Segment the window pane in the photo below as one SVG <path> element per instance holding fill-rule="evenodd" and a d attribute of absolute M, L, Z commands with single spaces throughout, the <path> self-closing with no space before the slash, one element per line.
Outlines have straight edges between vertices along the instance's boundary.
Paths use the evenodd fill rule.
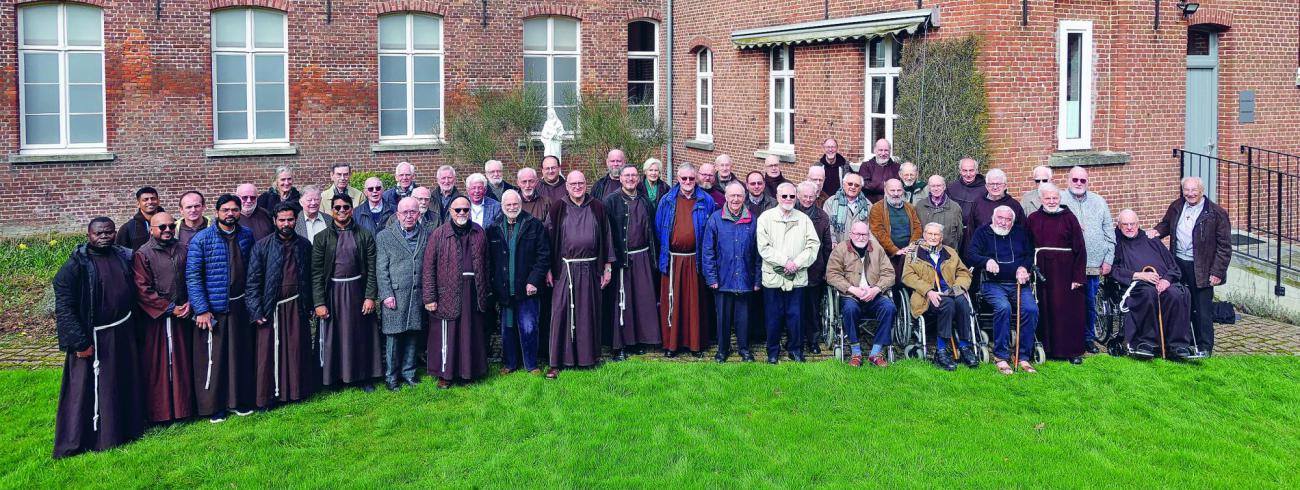
<path fill-rule="evenodd" d="M 407 135 L 407 130 L 406 125 L 407 119 L 405 110 L 380 110 L 380 122 L 381 136 L 403 136 Z"/>
<path fill-rule="evenodd" d="M 628 83 L 628 105 L 646 104 L 653 101 L 653 85 L 646 83 Z"/>
<path fill-rule="evenodd" d="M 551 102 L 555 105 L 572 105 L 577 103 L 577 86 L 576 82 L 557 82 L 554 85 L 553 94 L 555 99 Z"/>
<path fill-rule="evenodd" d="M 577 59 L 570 57 L 554 57 L 553 78 L 554 81 L 577 81 Z"/>
<path fill-rule="evenodd" d="M 440 58 L 436 56 L 419 56 L 414 58 L 414 69 L 413 80 L 417 82 L 440 82 L 441 74 Z"/>
<path fill-rule="evenodd" d="M 406 102 L 406 85 L 403 83 L 382 83 L 380 93 L 380 109 L 404 109 L 407 107 Z"/>
<path fill-rule="evenodd" d="M 102 53 L 70 53 L 67 55 L 68 63 L 68 83 L 98 83 L 102 82 Z"/>
<path fill-rule="evenodd" d="M 380 56 L 380 80 L 385 83 L 392 82 L 402 82 L 406 81 L 406 56 Z"/>
<path fill-rule="evenodd" d="M 1210 55 L 1210 32 L 1203 30 L 1189 30 L 1187 40 L 1186 55 Z"/>
<path fill-rule="evenodd" d="M 896 113 L 898 109 L 899 91 L 898 92 L 899 77 L 895 76 L 890 77 L 892 86 L 892 96 L 893 100 L 891 113 Z"/>
<path fill-rule="evenodd" d="M 555 109 L 557 117 L 563 125 L 566 131 L 572 132 L 578 128 L 575 120 L 576 110 L 570 107 L 556 107 Z"/>
<path fill-rule="evenodd" d="M 891 67 L 901 67 L 902 53 L 902 43 L 891 37 L 890 40 L 892 59 Z"/>
<path fill-rule="evenodd" d="M 268 84 L 256 84 L 255 101 L 256 110 L 262 111 L 273 110 L 282 111 L 286 109 L 285 100 L 285 85 L 281 83 L 272 83 Z"/>
<path fill-rule="evenodd" d="M 546 86 L 545 82 L 525 82 L 524 89 L 529 100 L 534 100 L 538 101 L 543 105 L 547 104 L 546 97 Z"/>
<path fill-rule="evenodd" d="M 775 124 L 774 137 L 774 143 L 786 143 L 785 136 L 785 126 L 786 120 L 784 114 L 779 112 L 772 113 L 772 117 Z"/>
<path fill-rule="evenodd" d="M 782 48 L 778 47 L 772 49 L 771 56 L 771 64 L 770 69 L 773 71 L 780 71 L 784 65 L 784 58 L 785 50 Z"/>
<path fill-rule="evenodd" d="M 1066 138 L 1081 138 L 1081 126 L 1080 121 L 1082 105 L 1082 47 L 1083 33 L 1067 33 L 1066 116 Z"/>
<path fill-rule="evenodd" d="M 884 38 L 875 38 L 868 42 L 868 53 L 867 57 L 868 67 L 873 68 L 885 67 L 885 48 L 883 44 Z"/>
<path fill-rule="evenodd" d="M 654 81 L 654 68 L 655 60 L 651 59 L 628 59 L 628 81 Z"/>
<path fill-rule="evenodd" d="M 435 109 L 441 107 L 441 83 L 417 83 L 414 89 L 414 107 L 422 109 Z"/>
<path fill-rule="evenodd" d="M 284 14 L 277 12 L 258 9 L 253 11 L 254 31 L 254 48 L 283 48 L 285 35 Z"/>
<path fill-rule="evenodd" d="M 285 138 L 285 112 L 281 111 L 273 111 L 271 112 L 257 112 L 255 116 L 256 132 L 256 139 L 281 139 Z"/>
<path fill-rule="evenodd" d="M 554 18 L 553 23 L 554 34 L 553 41 L 553 49 L 556 51 L 578 51 L 578 21 L 566 18 Z"/>
<path fill-rule="evenodd" d="M 239 48 L 246 47 L 246 10 L 240 9 L 215 11 L 212 16 L 213 22 L 213 39 L 216 47 L 232 47 Z"/>
<path fill-rule="evenodd" d="M 38 45 L 49 46 L 58 45 L 58 4 L 48 3 L 30 6 L 25 6 L 20 9 L 23 27 L 22 32 L 24 44 L 34 46 Z M 55 136 L 57 144 L 57 132 Z"/>
<path fill-rule="evenodd" d="M 785 109 L 786 94 L 785 81 L 784 79 L 776 79 L 774 85 L 773 109 Z"/>
<path fill-rule="evenodd" d="M 29 114 L 58 114 L 60 111 L 59 96 L 59 85 L 55 84 L 25 84 L 24 89 L 25 112 Z"/>
<path fill-rule="evenodd" d="M 216 58 L 216 70 L 215 77 L 217 83 L 243 83 L 247 81 L 245 58 L 243 55 L 218 55 Z"/>
<path fill-rule="evenodd" d="M 703 105 L 707 105 L 711 103 L 710 98 L 711 94 L 710 85 L 711 79 L 701 79 L 700 84 L 699 103 Z"/>
<path fill-rule="evenodd" d="M 524 81 L 546 81 L 546 58 L 542 57 L 524 57 Z"/>
<path fill-rule="evenodd" d="M 885 126 L 886 126 L 886 121 L 882 118 L 871 118 L 871 141 L 877 141 L 882 138 L 887 138 Z"/>
<path fill-rule="evenodd" d="M 400 50 L 406 48 L 406 16 L 401 14 L 392 14 L 379 17 L 379 45 L 380 49 L 396 49 Z"/>
<path fill-rule="evenodd" d="M 708 108 L 701 108 L 699 116 L 700 126 L 699 133 L 704 134 L 710 134 L 709 119 L 709 112 L 710 112 Z"/>
<path fill-rule="evenodd" d="M 629 24 L 627 48 L 628 52 L 649 52 L 656 51 L 656 27 L 653 23 L 645 21 L 636 21 Z"/>
<path fill-rule="evenodd" d="M 543 51 L 547 50 L 547 18 L 543 17 L 535 17 L 524 20 L 524 49 L 530 51 Z"/>
<path fill-rule="evenodd" d="M 254 60 L 255 78 L 256 82 L 284 82 L 284 55 L 257 55 Z"/>
<path fill-rule="evenodd" d="M 24 125 L 24 129 L 26 133 L 27 144 L 60 144 L 59 127 L 60 116 L 56 115 L 29 115 L 25 117 Z"/>
<path fill-rule="evenodd" d="M 886 95 L 886 79 L 883 77 L 870 77 L 871 93 L 871 99 L 870 112 L 876 114 L 884 114 L 886 109 L 885 105 Z"/>
<path fill-rule="evenodd" d="M 786 141 L 787 144 L 793 144 L 794 140 L 794 114 L 789 112 L 786 116 L 788 121 L 787 124 L 787 133 L 788 133 Z"/>
<path fill-rule="evenodd" d="M 247 86 L 244 84 L 218 84 L 216 90 L 216 110 L 220 112 L 235 111 L 242 111 L 247 110 Z"/>
<path fill-rule="evenodd" d="M 28 83 L 59 83 L 59 60 L 57 54 L 49 53 L 27 53 L 23 55 L 24 64 L 23 71 L 24 81 Z"/>
<path fill-rule="evenodd" d="M 795 61 L 794 56 L 794 51 L 792 47 L 786 47 L 786 70 L 793 70 Z"/>
<path fill-rule="evenodd" d="M 217 116 L 217 140 L 243 140 L 248 138 L 247 125 L 247 112 L 232 112 L 230 113 L 219 113 Z"/>
<path fill-rule="evenodd" d="M 423 50 L 436 50 L 441 49 L 441 22 L 438 18 L 426 15 L 415 15 L 413 22 L 413 33 L 414 49 Z"/>
<path fill-rule="evenodd" d="M 439 121 L 439 110 L 416 110 L 414 116 L 414 122 L 413 133 L 417 135 L 435 135 L 441 133 Z"/>
<path fill-rule="evenodd" d="M 102 42 L 101 10 L 96 7 L 71 3 L 66 3 L 66 27 L 67 45 L 72 46 L 100 46 Z"/>
<path fill-rule="evenodd" d="M 68 111 L 72 114 L 78 114 L 103 113 L 103 90 L 102 85 L 96 84 L 77 84 L 68 86 Z"/>
<path fill-rule="evenodd" d="M 103 115 L 98 113 L 96 114 L 74 115 L 69 115 L 69 143 L 74 144 L 97 143 L 103 142 Z"/>

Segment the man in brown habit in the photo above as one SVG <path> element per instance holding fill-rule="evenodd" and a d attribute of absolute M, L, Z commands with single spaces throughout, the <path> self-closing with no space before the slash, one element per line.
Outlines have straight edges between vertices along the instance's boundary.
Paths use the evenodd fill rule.
<path fill-rule="evenodd" d="M 380 336 L 374 317 L 377 295 L 376 262 L 377 252 L 374 236 L 353 221 L 353 199 L 346 194 L 336 194 L 330 202 L 334 222 L 314 238 L 312 253 L 312 297 L 315 307 L 315 314 L 320 320 L 319 334 L 323 386 L 359 383 L 365 392 L 374 392 L 372 381 L 382 376 Z"/>
<path fill-rule="evenodd" d="M 88 224 L 88 243 L 75 249 L 54 278 L 56 324 L 60 349 L 66 352 L 55 429 L 54 458 L 67 457 L 87 451 L 100 451 L 124 444 L 138 437 L 144 428 L 143 398 L 139 384 L 139 362 L 132 309 L 136 300 L 130 264 L 131 250 L 113 244 L 116 236 L 113 220 L 100 216 Z"/>
<path fill-rule="evenodd" d="M 151 237 L 134 255 L 132 265 L 140 312 L 148 316 L 140 318 L 144 340 L 142 354 L 143 382 L 147 403 L 147 414 L 149 422 L 160 423 L 188 418 L 194 414 L 194 398 L 190 341 L 193 325 L 184 278 L 186 251 L 178 244 L 177 231 L 178 224 L 167 212 L 159 212 L 152 217 L 150 229 Z"/>
<path fill-rule="evenodd" d="M 423 294 L 423 303 L 430 316 L 426 356 L 428 373 L 438 378 L 438 387 L 445 389 L 454 381 L 470 381 L 484 376 L 487 366 L 484 315 L 486 311 L 488 290 L 486 236 L 484 230 L 470 219 L 470 198 L 460 196 L 450 201 L 448 222 L 433 231 L 427 242 L 421 266 Z"/>
<path fill-rule="evenodd" d="M 315 392 L 319 382 L 319 357 L 313 346 L 309 322 L 309 310 L 311 291 L 311 242 L 295 233 L 298 211 L 292 203 L 280 203 L 274 210 L 275 233 L 258 241 L 252 249 L 246 291 L 247 303 L 256 337 L 256 407 L 265 411 L 275 404 L 305 399 Z"/>
<path fill-rule="evenodd" d="M 603 203 L 587 194 L 586 177 L 580 171 L 572 171 L 566 180 L 568 196 L 552 205 L 549 214 L 552 250 L 556 257 L 547 281 L 553 286 L 549 356 L 550 370 L 545 374 L 548 379 L 555 379 L 562 367 L 587 367 L 595 365 L 600 355 L 600 329 L 601 303 L 600 292 L 610 281 L 614 255 L 611 236 Z"/>
<path fill-rule="evenodd" d="M 646 345 L 660 345 L 659 317 L 654 292 L 657 287 L 655 279 L 653 258 L 658 256 L 653 221 L 654 206 L 640 190 L 640 179 L 636 165 L 624 166 L 620 173 L 621 191 L 605 197 L 603 203 L 607 213 L 615 256 L 611 286 L 605 292 L 611 335 L 610 339 L 614 362 L 626 359 L 625 349 L 636 348 L 640 354 Z"/>

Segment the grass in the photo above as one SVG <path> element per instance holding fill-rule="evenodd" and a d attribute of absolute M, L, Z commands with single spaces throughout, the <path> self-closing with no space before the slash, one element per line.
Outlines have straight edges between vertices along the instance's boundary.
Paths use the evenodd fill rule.
<path fill-rule="evenodd" d="M 1299 487 L 1294 458 L 1300 448 L 1300 357 L 1222 357 L 1191 365 L 1095 357 L 1081 367 L 1049 362 L 1034 376 L 1001 377 L 989 366 L 947 374 L 914 360 L 886 369 L 854 369 L 837 362 L 725 365 L 634 360 L 585 371 L 568 371 L 556 382 L 525 375 L 495 376 L 469 387 L 438 392 L 429 382 L 397 394 L 346 389 L 248 418 L 233 417 L 219 426 L 201 422 L 152 429 L 142 440 L 116 450 L 54 462 L 50 458 L 59 371 L 0 371 L 0 487 L 317 487 L 657 487 L 975 487 Z"/>
<path fill-rule="evenodd" d="M 14 238 L 0 238 L 0 333 L 13 331 L 34 332 L 40 335 L 52 334 L 53 321 L 46 318 L 44 310 L 53 306 L 46 293 L 55 274 L 76 246 L 85 241 L 85 234 L 46 234 Z"/>

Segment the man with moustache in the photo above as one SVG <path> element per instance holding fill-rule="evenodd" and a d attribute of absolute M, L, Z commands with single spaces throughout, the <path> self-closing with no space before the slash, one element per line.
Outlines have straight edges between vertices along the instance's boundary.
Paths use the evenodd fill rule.
<path fill-rule="evenodd" d="M 288 204 L 282 203 L 275 210 L 276 233 L 257 242 L 252 249 L 246 292 L 248 309 L 256 334 L 256 406 L 264 411 L 275 405 L 303 400 L 315 392 L 319 384 L 319 355 L 314 347 L 310 328 L 311 258 L 311 242 L 296 234 L 297 210 Z"/>
<path fill-rule="evenodd" d="M 603 202 L 608 220 L 614 252 L 612 287 L 606 288 L 604 297 L 611 329 L 610 342 L 614 361 L 624 361 L 630 348 L 641 354 L 646 346 L 661 345 L 660 316 L 655 300 L 655 291 L 658 287 L 655 275 L 655 260 L 658 256 L 659 245 L 654 224 L 654 205 L 648 201 L 641 189 L 637 167 L 630 165 L 624 167 L 620 175 L 621 191 L 606 197 Z"/>
<path fill-rule="evenodd" d="M 874 157 L 862 163 L 858 173 L 862 175 L 864 182 L 863 193 L 869 202 L 876 203 L 884 197 L 884 185 L 889 179 L 899 179 L 900 164 L 892 156 L 892 146 L 888 140 L 881 138 L 874 143 Z"/>
<path fill-rule="evenodd" d="M 540 220 L 546 215 L 546 211 L 552 201 L 538 191 L 539 183 L 538 174 L 534 169 L 526 167 L 518 171 L 516 176 L 518 186 L 517 190 L 521 197 L 521 202 L 522 210 L 527 212 L 532 216 Z M 502 205 L 504 209 L 504 203 Z"/>
<path fill-rule="evenodd" d="M 167 212 L 158 212 L 151 219 L 151 239 L 133 255 L 132 268 L 140 312 L 146 315 L 139 320 L 143 336 L 142 351 L 143 386 L 146 394 L 148 420 L 153 423 L 164 423 L 191 417 L 194 413 L 194 391 L 190 343 L 193 327 L 184 276 L 186 253 L 176 239 L 177 223 Z"/>
<path fill-rule="evenodd" d="M 240 200 L 241 206 L 240 211 L 241 215 L 240 220 L 241 225 L 249 229 L 253 234 L 254 242 L 275 233 L 273 221 L 268 211 L 257 206 L 257 189 L 255 185 L 250 183 L 245 183 L 237 186 L 235 194 Z"/>
<path fill-rule="evenodd" d="M 150 237 L 149 223 L 154 214 L 164 210 L 161 206 L 158 192 L 152 187 L 146 186 L 137 190 L 135 194 L 137 205 L 137 211 L 134 216 L 122 224 L 116 234 L 116 244 L 128 248 L 133 251 L 139 249 Z"/>
<path fill-rule="evenodd" d="M 896 281 L 900 281 L 904 258 L 913 251 L 915 242 L 921 239 L 921 224 L 914 207 L 903 198 L 904 191 L 902 183 L 897 179 L 890 179 L 885 185 L 885 199 L 873 205 L 867 217 L 873 236 L 889 258 L 896 272 Z"/>
<path fill-rule="evenodd" d="M 992 222 L 974 233 L 965 262 L 983 267 L 987 275 L 980 285 L 980 294 L 993 308 L 993 359 L 999 372 L 1006 375 L 1014 373 L 1011 340 L 1012 317 L 1017 314 L 1019 323 L 1017 346 L 1018 368 L 1026 372 L 1036 372 L 1031 364 L 1039 312 L 1032 285 L 1028 284 L 1034 261 L 1034 249 L 1032 241 L 1024 225 L 1016 223 L 1014 213 L 1010 208 L 1000 207 L 995 210 Z"/>
<path fill-rule="evenodd" d="M 617 192 L 621 188 L 620 177 L 621 170 L 626 164 L 626 157 L 624 151 L 616 148 L 610 150 L 607 154 L 605 163 L 608 174 L 600 178 L 598 182 L 591 186 L 591 195 L 598 201 L 602 200 L 607 196 Z"/>
<path fill-rule="evenodd" d="M 483 326 L 490 280 L 487 276 L 488 264 L 486 235 L 481 227 L 470 219 L 472 203 L 469 198 L 463 196 L 452 200 L 449 209 L 450 221 L 433 231 L 426 245 L 421 270 L 424 308 L 431 313 L 428 339 L 427 372 L 438 379 L 438 388 L 447 389 L 454 382 L 468 382 L 482 377 L 486 373 L 487 355 L 485 330 Z"/>

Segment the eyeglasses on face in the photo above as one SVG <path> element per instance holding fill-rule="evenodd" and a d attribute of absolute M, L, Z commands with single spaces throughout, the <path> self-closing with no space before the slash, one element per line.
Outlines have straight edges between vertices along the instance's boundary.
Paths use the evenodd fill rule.
<path fill-rule="evenodd" d="M 176 226 L 173 222 L 169 224 L 161 224 L 157 225 L 157 228 L 164 231 L 172 230 L 176 230 Z"/>
<path fill-rule="evenodd" d="M 253 195 L 255 196 L 238 196 L 241 201 L 253 201 L 257 199 L 257 196 Z"/>
<path fill-rule="evenodd" d="M 469 208 L 465 207 L 459 207 L 457 208 L 452 208 L 449 210 L 453 213 L 458 214 L 464 214 L 469 212 Z"/>
<path fill-rule="evenodd" d="M 1074 183 L 1086 184 L 1089 180 L 1086 178 L 1071 178 L 1071 181 Z"/>
<path fill-rule="evenodd" d="M 682 176 L 678 178 L 684 182 L 688 182 L 695 181 L 697 177 L 686 176 Z"/>
<path fill-rule="evenodd" d="M 378 192 L 383 190 L 383 186 L 377 186 L 373 187 L 367 187 L 366 190 L 369 191 L 374 192 Z"/>
<path fill-rule="evenodd" d="M 336 205 L 332 207 L 336 211 L 348 211 L 352 209 L 352 205 L 348 205 L 344 204 L 346 205 Z"/>
<path fill-rule="evenodd" d="M 845 187 L 860 187 L 863 185 L 855 182 L 847 182 L 842 185 Z"/>
<path fill-rule="evenodd" d="M 1050 179 L 1034 179 L 1034 182 L 1040 184 L 1050 182 Z"/>
<path fill-rule="evenodd" d="M 782 199 L 793 199 L 797 196 L 789 194 L 782 194 L 778 196 L 778 197 Z"/>

